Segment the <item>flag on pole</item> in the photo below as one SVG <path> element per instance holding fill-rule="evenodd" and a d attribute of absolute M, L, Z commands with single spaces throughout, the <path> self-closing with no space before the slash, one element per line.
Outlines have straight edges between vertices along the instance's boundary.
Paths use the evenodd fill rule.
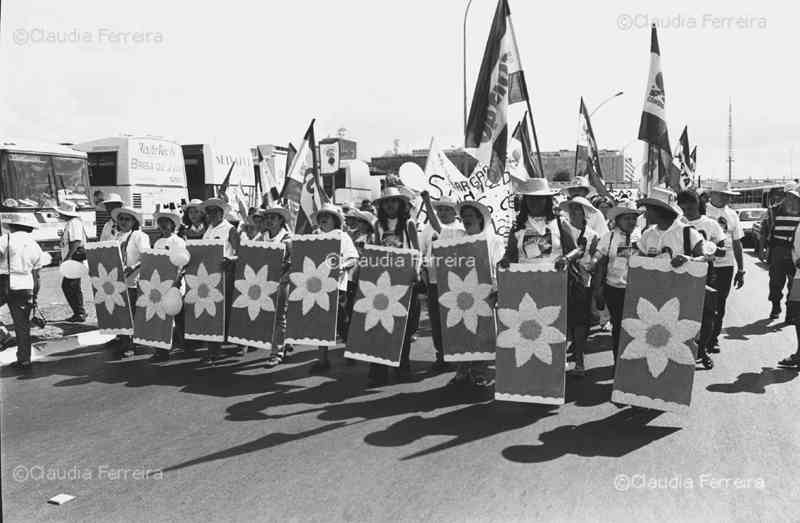
<path fill-rule="evenodd" d="M 599 155 L 599 151 L 586 106 L 582 97 L 580 98 L 579 117 L 581 121 L 581 128 L 583 140 L 586 144 L 587 150 L 587 170 L 590 175 L 593 173 L 598 177 L 602 179 L 603 177 L 600 165 Z"/>
<path fill-rule="evenodd" d="M 223 181 L 218 190 L 218 195 L 222 196 L 226 195 L 230 182 L 231 175 L 233 171 L 236 164 L 236 160 L 233 160 L 226 175 L 223 180 Z"/>
<path fill-rule="evenodd" d="M 694 186 L 694 175 L 691 157 L 688 135 L 688 127 L 685 126 L 679 140 L 678 155 L 681 174 L 680 178 L 681 182 L 681 187 L 684 189 L 688 189 Z"/>
<path fill-rule="evenodd" d="M 665 112 L 665 92 L 660 60 L 660 53 L 657 35 L 656 26 L 653 25 L 651 31 L 651 59 L 648 82 L 640 124 L 638 138 L 660 149 L 664 150 L 671 155 Z"/>
<path fill-rule="evenodd" d="M 312 228 L 311 217 L 323 204 L 329 201 L 320 181 L 314 132 L 314 120 L 312 120 L 305 134 L 302 142 L 293 159 L 287 174 L 284 190 L 287 201 L 294 225 L 294 229 L 297 234 L 306 234 L 311 232 Z"/>
<path fill-rule="evenodd" d="M 628 182 L 633 182 L 636 177 L 635 172 L 635 168 L 632 158 L 626 157 L 624 163 L 624 179 Z"/>
<path fill-rule="evenodd" d="M 528 94 L 510 19 L 510 11 L 507 0 L 499 0 L 494 16 L 482 61 L 473 97 L 465 134 L 465 144 L 467 148 L 477 149 L 474 155 L 478 161 L 478 169 L 484 170 L 490 182 L 497 183 L 502 179 L 505 171 L 509 137 L 508 133 L 509 121 L 509 107 L 515 104 L 528 101 Z"/>
<path fill-rule="evenodd" d="M 528 113 L 526 111 L 522 119 L 516 127 L 512 135 L 512 139 L 509 147 L 510 149 L 507 161 L 507 169 L 510 175 L 521 181 L 524 181 L 530 178 L 539 178 L 543 175 L 536 169 L 532 154 L 533 146 L 528 129 Z"/>
<path fill-rule="evenodd" d="M 696 171 L 696 158 L 697 146 L 694 146 L 689 157 L 690 165 L 690 169 L 694 174 Z"/>

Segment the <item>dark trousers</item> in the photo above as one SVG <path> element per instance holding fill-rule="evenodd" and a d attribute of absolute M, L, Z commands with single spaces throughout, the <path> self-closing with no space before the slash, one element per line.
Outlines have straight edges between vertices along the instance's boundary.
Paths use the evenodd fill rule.
<path fill-rule="evenodd" d="M 431 327 L 433 343 L 436 353 L 436 360 L 440 362 L 444 362 L 444 355 L 442 337 L 442 330 L 440 313 L 440 309 L 438 301 L 439 297 L 438 289 L 438 285 L 434 283 L 429 283 L 427 289 L 427 309 Z"/>
<path fill-rule="evenodd" d="M 616 362 L 618 355 L 621 327 L 621 323 L 623 315 L 624 300 L 626 292 L 626 288 L 617 288 L 609 285 L 605 285 L 604 294 L 607 308 L 611 317 L 612 333 L 612 351 Z"/>
<path fill-rule="evenodd" d="M 33 291 L 29 290 L 9 291 L 6 300 L 14 325 L 18 348 L 17 349 L 17 361 L 21 363 L 26 363 L 30 361 L 31 356 L 30 315 L 33 304 Z"/>
<path fill-rule="evenodd" d="M 771 248 L 769 270 L 769 300 L 775 304 L 780 302 L 782 298 L 783 288 L 787 287 L 787 298 L 791 282 L 795 274 L 795 266 L 785 248 L 776 246 Z"/>
<path fill-rule="evenodd" d="M 698 357 L 702 357 L 706 353 L 708 348 L 714 345 L 716 339 L 714 332 L 719 305 L 719 292 L 714 289 L 706 288 L 705 292 L 701 326 L 698 342 Z"/>
<path fill-rule="evenodd" d="M 346 291 L 340 291 L 339 296 L 339 314 L 337 320 L 337 330 L 339 335 L 346 342 L 353 311 L 354 304 L 357 287 L 357 282 L 351 280 L 348 282 Z"/>
<path fill-rule="evenodd" d="M 235 277 L 235 267 L 231 263 L 231 267 L 226 271 L 224 276 L 225 280 L 225 290 L 224 294 L 225 298 L 224 303 L 226 315 L 225 314 L 224 336 L 226 340 L 229 332 L 230 314 L 231 307 L 233 300 L 233 293 Z M 222 346 L 222 342 L 208 342 L 207 346 L 209 355 L 217 357 L 221 352 Z"/>
<path fill-rule="evenodd" d="M 731 288 L 734 271 L 734 266 L 729 267 L 718 267 L 713 269 L 713 282 L 711 286 L 716 290 L 716 294 L 715 311 L 711 336 L 711 343 L 715 345 L 721 332 L 724 317 L 726 310 L 726 304 Z"/>
<path fill-rule="evenodd" d="M 86 317 L 86 312 L 84 307 L 83 296 L 81 286 L 81 278 L 75 279 L 62 278 L 62 282 L 61 287 L 68 304 L 72 310 L 74 316 Z"/>
<path fill-rule="evenodd" d="M 400 370 L 408 370 L 410 367 L 410 350 L 411 338 L 416 331 L 418 326 L 421 310 L 418 295 L 416 288 L 412 288 L 411 298 L 409 308 L 408 321 L 406 329 L 400 357 Z M 388 377 L 388 366 L 371 363 L 370 367 L 369 376 L 377 380 L 387 381 Z"/>

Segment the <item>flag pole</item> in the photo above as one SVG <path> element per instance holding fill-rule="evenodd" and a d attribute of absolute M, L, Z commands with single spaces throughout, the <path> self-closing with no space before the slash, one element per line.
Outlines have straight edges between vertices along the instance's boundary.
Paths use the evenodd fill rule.
<path fill-rule="evenodd" d="M 534 143 L 536 148 L 537 162 L 538 162 L 541 176 L 546 178 L 543 167 L 539 146 L 538 139 L 535 127 L 532 108 L 531 109 L 530 97 L 527 88 L 527 82 L 525 79 L 524 70 L 521 63 L 521 58 L 514 28 L 511 16 L 509 14 L 508 19 L 508 23 L 516 53 L 520 60 L 520 70 L 522 71 L 523 85 L 524 85 L 526 102 L 528 113 L 531 117 L 530 122 Z"/>

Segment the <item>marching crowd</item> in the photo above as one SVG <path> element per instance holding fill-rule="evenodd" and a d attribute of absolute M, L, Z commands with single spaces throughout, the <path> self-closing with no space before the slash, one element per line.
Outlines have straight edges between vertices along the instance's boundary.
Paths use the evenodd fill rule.
<path fill-rule="evenodd" d="M 514 184 L 515 217 L 506 238 L 495 235 L 490 208 L 477 201 L 432 200 L 426 191 L 417 199 L 402 187 L 388 185 L 374 202 L 364 201 L 360 206 L 324 204 L 311 218 L 315 232 L 338 234 L 340 239 L 338 336 L 345 344 L 357 289 L 359 252 L 366 244 L 413 249 L 425 260 L 430 258 L 433 241 L 480 234 L 486 239 L 492 276 L 496 281 L 496 269 L 514 263 L 552 262 L 558 270 L 567 271 L 567 328 L 572 364 L 568 370 L 581 377 L 585 372 L 584 355 L 591 326 L 610 324 L 614 359 L 618 354 L 630 256 L 669 256 L 675 268 L 690 260 L 708 262 L 702 326 L 697 339 L 697 362 L 708 369 L 713 367 L 712 353 L 720 353 L 720 337 L 729 291 L 743 286 L 742 231 L 736 212 L 727 204 L 734 193 L 726 182 L 716 182 L 700 195 L 692 189 L 676 194 L 658 188 L 648 197 L 635 202 L 597 194 L 584 178 L 562 191 L 551 189 L 546 179 L 538 178 Z M 284 243 L 286 256 L 276 298 L 276 323 L 267 367 L 282 365 L 293 348 L 284 342 L 290 282 L 288 277 L 291 255 L 290 211 L 268 200 L 259 208 L 250 208 L 245 218 L 233 213 L 226 197 L 189 201 L 181 215 L 161 211 L 154 216 L 159 231 L 154 243 L 142 229 L 142 215 L 134 209 L 125 207 L 118 194 L 98 195 L 98 241 L 119 241 L 130 302 L 137 303 L 139 258 L 149 249 L 182 250 L 187 239 L 224 239 L 225 307 L 233 302 L 233 273 L 242 240 Z M 50 261 L 30 235 L 38 223 L 27 213 L 3 221 L 4 233 L 0 238 L 0 304 L 9 305 L 18 347 L 15 368 L 30 369 L 31 315 L 39 289 L 39 270 Z M 795 233 L 800 223 L 800 191 L 792 186 L 785 189 L 783 199 L 771 208 L 764 225 L 769 249 L 771 319 L 782 313 L 783 288 L 787 286 L 785 322 L 794 325 L 799 341 L 797 351 L 779 362 L 784 366 L 800 366 L 800 302 L 788 300 L 795 269 L 800 265 L 800 240 Z M 425 293 L 436 358 L 431 371 L 442 372 L 451 368 L 445 361 L 436 272 L 423 263 L 411 296 L 397 379 L 409 377 L 410 346 L 416 334 L 420 316 L 420 295 Z M 86 261 L 86 234 L 74 205 L 64 201 L 56 211 L 66 223 L 61 240 L 61 260 Z M 86 318 L 80 278 L 62 278 L 62 290 L 73 313 L 66 321 L 83 322 Z M 489 385 L 487 362 L 459 363 L 452 384 Z M 181 314 L 176 317 L 173 348 L 191 352 L 199 348 L 199 342 L 184 340 Z M 107 345 L 120 357 L 132 356 L 134 345 L 130 336 L 119 335 Z M 208 342 L 206 362 L 214 364 L 226 350 L 246 351 L 246 348 Z M 369 385 L 387 384 L 389 377 L 387 366 L 370 364 Z M 311 373 L 325 373 L 331 368 L 327 347 L 321 347 Z M 157 362 L 169 360 L 171 350 L 157 349 L 150 360 Z M 429 222 L 419 230 L 415 218 L 424 210 Z M 3 326 L 0 336 L 4 349 L 12 336 Z M 488 301 L 495 303 L 496 290 Z"/>

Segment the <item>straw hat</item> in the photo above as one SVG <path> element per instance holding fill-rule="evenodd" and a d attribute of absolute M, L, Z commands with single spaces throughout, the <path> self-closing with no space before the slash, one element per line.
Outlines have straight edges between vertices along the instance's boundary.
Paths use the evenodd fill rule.
<path fill-rule="evenodd" d="M 330 203 L 323 203 L 322 207 L 319 210 L 312 214 L 311 219 L 313 223 L 318 224 L 318 218 L 320 214 L 329 214 L 335 216 L 339 221 L 340 225 L 344 224 L 344 216 L 340 208 L 334 204 Z"/>
<path fill-rule="evenodd" d="M 194 198 L 196 199 L 191 199 L 185 206 L 186 211 L 190 208 L 202 208 L 203 202 L 202 200 L 198 199 Z"/>
<path fill-rule="evenodd" d="M 404 201 L 406 205 L 410 205 L 411 199 L 410 195 L 406 193 L 399 188 L 395 186 L 391 186 L 383 189 L 379 198 L 378 198 L 373 202 L 376 207 L 380 205 L 381 201 L 386 199 L 393 198 L 398 198 Z"/>
<path fill-rule="evenodd" d="M 1 222 L 5 225 L 14 225 L 29 228 L 33 230 L 39 227 L 38 223 L 31 213 L 15 213 L 3 217 Z"/>
<path fill-rule="evenodd" d="M 456 210 L 458 205 L 456 201 L 451 198 L 447 196 L 444 196 L 437 200 L 431 200 L 431 203 L 434 208 L 439 207 L 449 207 Z"/>
<path fill-rule="evenodd" d="M 673 203 L 676 197 L 674 192 L 658 187 L 653 187 L 650 196 L 646 198 L 640 199 L 637 203 L 638 206 L 651 206 L 660 208 L 669 211 L 677 216 L 683 214 L 679 207 Z"/>
<path fill-rule="evenodd" d="M 136 219 L 139 224 L 143 223 L 142 222 L 141 214 L 133 209 L 128 207 L 122 207 L 114 209 L 111 213 L 111 219 L 117 221 L 119 214 L 126 214 Z"/>
<path fill-rule="evenodd" d="M 608 220 L 613 222 L 618 217 L 627 214 L 631 214 L 640 215 L 643 211 L 635 206 L 634 202 L 630 201 L 624 201 L 619 203 L 608 211 L 607 216 Z"/>
<path fill-rule="evenodd" d="M 158 219 L 165 218 L 171 220 L 174 224 L 176 228 L 179 228 L 181 224 L 181 218 L 176 214 L 163 212 L 159 212 L 154 214 L 154 219 L 157 225 Z"/>
<path fill-rule="evenodd" d="M 732 196 L 735 196 L 741 194 L 738 192 L 733 190 L 730 186 L 730 182 L 724 181 L 712 181 L 711 186 L 708 191 L 711 193 L 720 193 Z"/>
<path fill-rule="evenodd" d="M 223 200 L 218 198 L 210 198 L 200 203 L 199 208 L 204 211 L 207 211 L 208 208 L 213 207 L 221 209 L 224 215 L 229 214 L 231 210 L 231 206 Z"/>
<path fill-rule="evenodd" d="M 571 199 L 564 201 L 559 204 L 559 208 L 563 210 L 567 211 L 571 205 L 579 205 L 583 207 L 587 213 L 591 212 L 595 212 L 598 210 L 592 204 L 589 200 L 584 197 L 580 196 L 576 196 Z"/>
<path fill-rule="evenodd" d="M 373 214 L 367 211 L 363 211 L 356 209 L 351 209 L 345 216 L 348 218 L 352 218 L 366 223 L 374 230 L 377 221 L 377 217 Z"/>
<path fill-rule="evenodd" d="M 284 222 L 288 224 L 290 220 L 290 214 L 288 210 L 282 207 L 278 206 L 273 206 L 262 210 L 258 213 L 265 217 L 270 214 L 276 214 L 284 218 Z"/>
<path fill-rule="evenodd" d="M 104 205 L 110 203 L 117 203 L 124 204 L 124 203 L 121 197 L 118 193 L 109 193 L 107 197 L 102 202 Z"/>
<path fill-rule="evenodd" d="M 469 200 L 461 202 L 457 205 L 457 211 L 459 215 L 465 207 L 471 207 L 475 209 L 480 213 L 483 218 L 484 224 L 484 230 L 492 223 L 491 212 L 489 208 L 483 204 L 476 201 Z"/>
<path fill-rule="evenodd" d="M 515 184 L 515 193 L 524 196 L 555 196 L 559 191 L 550 188 L 549 184 L 546 178 L 531 178 L 524 181 L 517 181 Z"/>
<path fill-rule="evenodd" d="M 566 187 L 564 189 L 565 192 L 569 192 L 570 190 L 577 189 L 585 189 L 589 192 L 592 192 L 593 188 L 589 182 L 587 177 L 581 176 L 577 176 L 574 181 L 574 184 Z"/>
<path fill-rule="evenodd" d="M 74 202 L 66 201 L 62 201 L 56 209 L 59 215 L 70 217 L 79 217 L 77 210 L 77 206 Z"/>

